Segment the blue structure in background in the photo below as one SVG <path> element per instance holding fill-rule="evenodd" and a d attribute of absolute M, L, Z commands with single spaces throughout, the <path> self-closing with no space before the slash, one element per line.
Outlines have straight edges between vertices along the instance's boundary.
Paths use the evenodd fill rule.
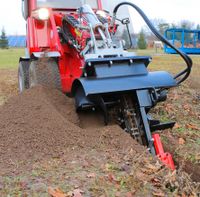
<path fill-rule="evenodd" d="M 26 36 L 7 36 L 8 40 L 8 43 L 9 47 L 12 47 L 10 48 L 15 47 L 25 47 L 26 45 Z"/>
<path fill-rule="evenodd" d="M 165 38 L 182 51 L 188 54 L 200 54 L 200 30 L 192 30 L 182 29 L 170 28 L 172 29 L 167 29 L 165 32 Z M 164 49 L 166 53 L 175 54 L 176 54 L 176 51 L 175 51 L 171 48 L 165 45 Z"/>

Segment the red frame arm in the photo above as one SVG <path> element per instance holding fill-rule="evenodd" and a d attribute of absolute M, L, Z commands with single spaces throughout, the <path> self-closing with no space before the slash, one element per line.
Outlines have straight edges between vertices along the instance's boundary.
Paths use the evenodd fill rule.
<path fill-rule="evenodd" d="M 98 9 L 102 10 L 103 8 L 101 0 L 97 0 L 98 5 Z"/>
<path fill-rule="evenodd" d="M 154 143 L 154 147 L 155 147 L 156 154 L 161 161 L 168 167 L 173 170 L 175 170 L 175 167 L 173 159 L 171 154 L 166 152 L 165 154 L 163 147 L 160 137 L 160 135 L 158 134 L 153 134 Z"/>

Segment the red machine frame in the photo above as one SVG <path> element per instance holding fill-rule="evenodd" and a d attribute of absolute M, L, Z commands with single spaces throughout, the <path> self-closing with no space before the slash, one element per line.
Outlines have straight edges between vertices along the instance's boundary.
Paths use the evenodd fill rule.
<path fill-rule="evenodd" d="M 75 79 L 80 77 L 82 73 L 82 68 L 84 64 L 83 58 L 77 53 L 76 49 L 72 48 L 69 49 L 69 45 L 65 44 L 61 44 L 59 36 L 57 29 L 57 26 L 61 26 L 63 14 L 69 12 L 71 13 L 76 11 L 72 9 L 53 9 L 49 8 L 50 18 L 44 21 L 38 20 L 33 17 L 33 11 L 37 9 L 36 0 L 31 0 L 33 1 L 29 1 L 28 7 L 27 30 L 27 48 L 31 57 L 34 53 L 41 52 L 59 52 L 60 56 L 58 59 L 58 62 L 61 80 L 62 88 L 63 93 L 71 93 L 72 84 Z M 102 9 L 102 4 L 101 0 L 97 0 L 98 9 Z"/>
<path fill-rule="evenodd" d="M 71 93 L 72 85 L 75 80 L 80 78 L 83 72 L 82 70 L 83 66 L 84 68 L 85 62 L 83 58 L 77 51 L 74 47 L 70 47 L 68 43 L 61 43 L 59 35 L 58 28 L 62 26 L 62 22 L 63 16 L 68 13 L 71 15 L 75 15 L 76 11 L 75 9 L 60 9 L 48 8 L 50 15 L 49 20 L 39 20 L 34 17 L 33 13 L 37 8 L 36 4 L 36 0 L 27 0 L 28 4 L 27 20 L 27 48 L 29 52 L 31 58 L 35 56 L 35 54 L 39 54 L 39 57 L 43 57 L 46 53 L 52 52 L 54 55 L 49 57 L 56 58 L 59 67 L 62 90 L 65 93 Z M 158 134 L 153 135 L 155 149 L 156 153 L 162 162 L 173 170 L 176 169 L 173 162 L 172 157 L 169 153 L 164 153 L 163 147 Z M 101 0 L 97 0 L 98 9 L 100 10 L 103 9 Z M 86 39 L 82 33 L 80 36 L 80 40 L 85 41 Z M 81 33 L 77 32 L 77 35 Z"/>

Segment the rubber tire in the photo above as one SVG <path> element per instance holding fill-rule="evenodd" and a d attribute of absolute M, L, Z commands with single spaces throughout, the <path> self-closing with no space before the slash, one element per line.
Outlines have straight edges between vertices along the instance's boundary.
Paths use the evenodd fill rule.
<path fill-rule="evenodd" d="M 40 85 L 45 86 L 61 90 L 61 84 L 60 75 L 58 67 L 58 65 L 53 58 L 43 58 L 41 59 L 32 61 L 30 65 L 29 72 L 29 81 L 30 87 L 35 87 L 33 86 Z"/>
<path fill-rule="evenodd" d="M 22 61 L 19 63 L 18 72 L 18 84 L 19 92 L 23 92 L 25 90 L 29 88 L 29 68 L 30 64 L 29 61 Z"/>

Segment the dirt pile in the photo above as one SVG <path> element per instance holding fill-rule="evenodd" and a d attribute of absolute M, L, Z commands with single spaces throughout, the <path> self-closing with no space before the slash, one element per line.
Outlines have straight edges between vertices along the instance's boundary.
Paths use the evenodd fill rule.
<path fill-rule="evenodd" d="M 132 140 L 130 136 L 125 133 L 117 126 L 91 128 L 86 130 L 79 127 L 80 123 L 74 108 L 73 100 L 67 97 L 57 90 L 50 90 L 41 86 L 28 90 L 24 93 L 15 97 L 13 97 L 3 106 L 0 109 L 0 168 L 8 168 L 17 162 L 26 163 L 29 161 L 37 161 L 41 159 L 54 158 L 58 158 L 65 154 L 77 151 L 81 149 L 90 149 L 94 148 L 97 149 L 102 147 L 106 148 L 107 147 L 122 151 L 127 148 L 136 146 L 136 150 L 141 148 Z"/>

